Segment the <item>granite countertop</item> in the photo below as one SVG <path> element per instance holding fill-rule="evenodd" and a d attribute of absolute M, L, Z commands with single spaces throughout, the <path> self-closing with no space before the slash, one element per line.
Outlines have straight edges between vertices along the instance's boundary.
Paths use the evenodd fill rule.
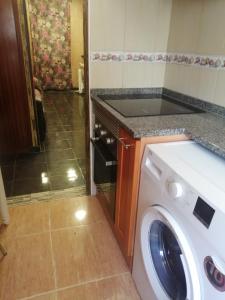
<path fill-rule="evenodd" d="M 191 99 L 193 106 L 210 110 L 213 112 L 200 113 L 181 115 L 157 116 L 133 117 L 123 117 L 122 115 L 112 108 L 101 99 L 101 95 L 113 94 L 113 90 L 92 90 L 91 95 L 92 99 L 96 105 L 109 114 L 118 121 L 120 125 L 128 130 L 134 138 L 139 139 L 144 137 L 173 135 L 184 134 L 191 137 L 191 139 L 215 153 L 221 157 L 225 158 L 225 119 L 223 116 L 224 110 L 219 106 L 210 104 L 207 109 L 207 102 L 200 101 Z M 184 97 L 179 99 L 180 101 L 190 103 L 190 96 L 188 100 Z M 154 93 L 162 93 L 163 95 L 162 89 L 153 90 Z M 116 93 L 120 94 L 124 91 L 120 89 L 115 91 Z M 149 93 L 149 89 L 141 91 L 144 93 Z M 176 94 L 176 100 L 178 100 L 177 93 Z M 127 94 L 127 90 L 123 92 Z M 218 109 L 219 113 L 216 113 Z"/>

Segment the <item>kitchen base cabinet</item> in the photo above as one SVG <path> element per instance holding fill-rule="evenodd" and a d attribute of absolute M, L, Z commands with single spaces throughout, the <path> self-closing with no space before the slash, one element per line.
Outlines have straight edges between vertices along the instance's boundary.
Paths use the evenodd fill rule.
<path fill-rule="evenodd" d="M 184 135 L 143 138 L 139 140 L 134 139 L 127 131 L 120 127 L 120 143 L 118 143 L 118 160 L 117 179 L 116 202 L 115 223 L 114 228 L 115 234 L 125 258 L 130 268 L 132 267 L 134 242 L 137 210 L 138 194 L 140 175 L 141 161 L 145 145 L 149 144 L 178 141 L 188 140 L 190 138 Z"/>
<path fill-rule="evenodd" d="M 136 140 L 131 137 L 124 129 L 120 129 L 120 137 L 121 143 L 118 143 L 118 160 L 117 179 L 116 202 L 115 225 L 115 232 L 123 253 L 129 266 L 131 266 L 132 261 L 133 243 L 133 239 L 135 227 L 133 224 L 136 218 L 136 210 L 138 190 L 139 177 L 140 155 L 140 148 L 141 144 L 140 140 Z"/>

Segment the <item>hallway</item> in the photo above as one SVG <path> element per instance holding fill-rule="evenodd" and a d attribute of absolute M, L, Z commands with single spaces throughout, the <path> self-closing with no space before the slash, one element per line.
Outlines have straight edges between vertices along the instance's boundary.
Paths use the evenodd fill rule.
<path fill-rule="evenodd" d="M 4 183 L 7 197 L 17 196 L 50 191 L 60 190 L 77 187 L 85 186 L 85 159 L 86 155 L 85 146 L 85 120 L 84 97 L 71 91 L 63 92 L 59 92 L 47 91 L 44 96 L 44 104 L 47 127 L 47 131 L 46 138 L 40 153 L 32 153 L 17 156 L 2 162 L 1 166 Z"/>

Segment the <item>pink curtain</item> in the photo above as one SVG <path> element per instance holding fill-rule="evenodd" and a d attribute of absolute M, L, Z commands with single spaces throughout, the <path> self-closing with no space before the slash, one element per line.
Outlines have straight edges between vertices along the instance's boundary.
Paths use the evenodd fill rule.
<path fill-rule="evenodd" d="M 30 13 L 31 33 L 33 50 L 34 76 L 36 77 L 41 81 L 43 89 L 54 89 L 61 90 L 70 89 L 72 86 L 71 63 L 71 49 L 70 26 L 70 8 L 68 0 L 30 0 Z"/>

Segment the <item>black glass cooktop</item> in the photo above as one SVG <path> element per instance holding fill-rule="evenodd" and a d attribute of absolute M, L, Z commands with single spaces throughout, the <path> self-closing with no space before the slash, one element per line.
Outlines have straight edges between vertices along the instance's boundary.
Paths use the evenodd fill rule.
<path fill-rule="evenodd" d="M 125 117 L 129 117 L 152 116 L 167 115 L 186 114 L 190 114 L 203 112 L 202 110 L 193 107 L 189 105 L 178 102 L 177 101 L 165 98 L 152 98 L 150 97 L 146 98 L 142 96 L 133 98 L 129 96 L 125 98 L 123 94 L 123 98 L 113 96 L 104 96 L 104 102 L 105 102 Z"/>

